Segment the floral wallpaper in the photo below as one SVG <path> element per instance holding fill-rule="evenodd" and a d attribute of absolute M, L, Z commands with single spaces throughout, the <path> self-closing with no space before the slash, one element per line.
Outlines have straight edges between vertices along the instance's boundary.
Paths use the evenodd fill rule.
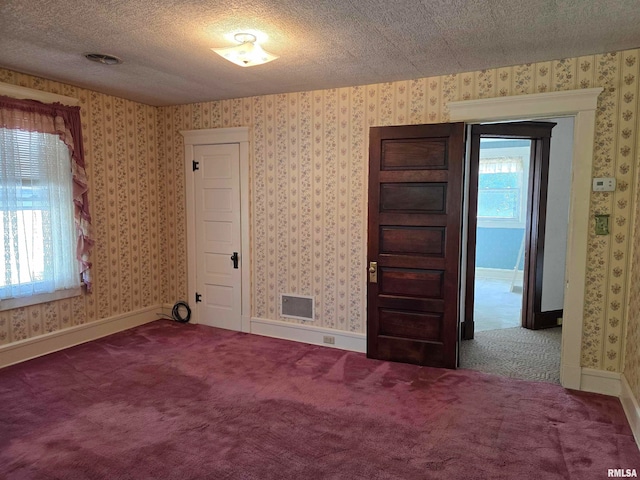
<path fill-rule="evenodd" d="M 603 237 L 589 233 L 582 366 L 620 372 L 627 305 L 631 227 L 638 133 L 638 49 L 458 74 L 373 85 L 245 98 L 173 107 L 160 107 L 160 152 L 173 178 L 167 179 L 167 215 L 180 226 L 168 233 L 169 263 L 163 291 L 167 302 L 185 295 L 185 262 L 182 143 L 178 130 L 238 126 L 251 126 L 252 235 L 252 315 L 263 318 L 296 322 L 279 316 L 277 301 L 280 293 L 297 293 L 316 297 L 316 316 L 314 325 L 353 332 L 366 332 L 366 224 L 368 127 L 372 126 L 448 122 L 447 104 L 452 101 L 604 86 L 598 105 L 593 176 L 616 176 L 618 184 L 617 192 L 591 194 L 591 213 L 611 214 L 611 234 Z"/>
<path fill-rule="evenodd" d="M 603 237 L 589 233 L 582 361 L 584 367 L 627 372 L 639 397 L 638 319 L 640 307 L 633 285 L 637 285 L 640 251 L 630 262 L 631 246 L 640 247 L 640 226 L 632 231 L 632 215 L 638 215 L 635 194 L 640 126 L 638 122 L 639 50 L 633 50 L 382 84 L 254 97 L 157 108 L 1 69 L 0 81 L 77 97 L 81 102 L 96 244 L 93 255 L 95 294 L 0 313 L 0 343 L 7 343 L 149 306 L 186 298 L 185 179 L 181 129 L 251 126 L 251 173 L 252 316 L 295 322 L 278 316 L 278 293 L 313 295 L 317 301 L 314 325 L 359 333 L 366 331 L 366 214 L 368 155 L 368 130 L 370 126 L 447 122 L 450 101 L 602 86 L 596 121 L 594 176 L 616 176 L 619 185 L 615 193 L 592 193 L 590 212 L 611 214 L 611 234 Z"/>
<path fill-rule="evenodd" d="M 640 402 L 640 171 L 636 173 L 636 193 L 634 215 L 633 250 L 628 293 L 629 299 L 629 306 L 627 314 L 627 321 L 625 358 L 623 372 L 633 392 L 636 399 Z M 636 151 L 636 165 L 640 165 L 640 153 Z M 638 125 L 638 135 L 640 135 L 640 125 Z"/>
<path fill-rule="evenodd" d="M 160 175 L 157 152 L 157 108 L 79 88 L 6 70 L 0 69 L 0 81 L 73 97 L 80 99 L 84 146 L 89 182 L 90 208 L 95 245 L 91 256 L 94 288 L 93 294 L 0 312 L 0 345 L 133 311 L 160 303 L 161 242 L 159 197 Z"/>

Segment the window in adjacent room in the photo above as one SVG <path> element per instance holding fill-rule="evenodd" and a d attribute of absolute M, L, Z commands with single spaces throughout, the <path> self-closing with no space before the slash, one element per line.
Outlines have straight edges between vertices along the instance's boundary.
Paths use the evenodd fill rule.
<path fill-rule="evenodd" d="M 478 209 L 477 214 L 479 227 L 498 228 L 524 228 L 527 203 L 527 184 L 531 144 L 530 140 L 482 138 L 481 143 L 478 186 Z"/>

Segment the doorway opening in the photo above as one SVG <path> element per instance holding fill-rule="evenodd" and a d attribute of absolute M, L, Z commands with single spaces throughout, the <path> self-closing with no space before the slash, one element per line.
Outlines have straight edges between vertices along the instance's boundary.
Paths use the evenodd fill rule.
<path fill-rule="evenodd" d="M 548 143 L 517 131 L 508 131 L 508 125 L 535 125 L 533 121 L 476 126 L 475 144 L 472 135 L 468 169 L 470 173 L 469 198 L 469 218 L 465 317 L 461 327 L 462 339 L 475 339 L 461 344 L 460 366 L 511 377 L 560 383 L 561 328 L 564 293 L 573 134 L 573 116 L 535 121 L 539 127 L 546 123 L 553 127 L 553 135 Z M 499 132 L 505 127 L 510 136 L 500 136 Z"/>
<path fill-rule="evenodd" d="M 598 99 L 603 87 L 549 92 L 471 100 L 454 101 L 449 103 L 450 121 L 471 124 L 508 121 L 514 119 L 530 118 L 537 119 L 570 116 L 573 121 L 572 163 L 577 168 L 572 168 L 570 191 L 570 212 L 567 224 L 569 232 L 566 244 L 566 275 L 564 289 L 561 365 L 561 385 L 566 388 L 580 390 L 586 380 L 586 374 L 581 366 L 582 350 L 583 316 L 585 297 L 584 280 L 587 269 L 588 232 L 590 227 L 590 203 L 593 166 L 596 110 L 598 105 Z M 460 294 L 460 311 L 464 311 L 464 284 Z M 466 262 L 461 262 L 462 269 Z"/>

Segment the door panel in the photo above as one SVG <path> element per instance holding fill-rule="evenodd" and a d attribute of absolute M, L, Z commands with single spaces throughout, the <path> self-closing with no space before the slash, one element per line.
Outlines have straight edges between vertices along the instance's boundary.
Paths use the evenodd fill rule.
<path fill-rule="evenodd" d="M 197 291 L 202 297 L 198 305 L 200 322 L 208 325 L 241 331 L 241 270 L 234 267 L 231 257 L 234 252 L 240 252 L 241 242 L 240 217 L 239 144 L 222 144 L 194 146 L 195 161 L 199 163 L 199 170 L 195 171 L 196 249 L 198 259 L 196 278 Z"/>
<path fill-rule="evenodd" d="M 439 139 L 428 140 L 422 139 L 416 141 L 412 140 L 392 139 L 394 140 L 383 140 L 384 155 L 381 161 L 381 170 L 405 170 L 437 168 L 437 169 L 445 167 L 445 163 L 446 141 Z"/>
<path fill-rule="evenodd" d="M 380 309 L 379 325 L 380 333 L 387 336 L 404 337 L 415 338 L 421 340 L 441 340 L 442 327 L 442 316 L 434 313 L 416 313 L 386 309 Z"/>
<path fill-rule="evenodd" d="M 404 268 L 405 269 L 381 267 L 379 271 L 379 293 L 388 295 L 413 296 L 427 298 L 435 298 L 439 299 L 443 298 L 442 294 L 443 284 L 443 271 L 424 270 Z"/>
<path fill-rule="evenodd" d="M 442 227 L 390 227 L 382 226 L 380 229 L 380 253 L 391 254 L 404 254 L 425 255 L 442 257 L 444 255 L 445 239 L 445 229 Z"/>
<path fill-rule="evenodd" d="M 397 183 L 382 184 L 380 188 L 380 211 L 385 212 L 396 211 L 405 212 L 409 211 L 416 212 L 444 213 L 446 201 L 446 184 L 435 184 L 426 182 L 424 183 L 405 184 Z"/>
<path fill-rule="evenodd" d="M 374 358 L 450 368 L 456 368 L 457 346 L 458 301 L 464 123 L 392 127 L 375 127 L 370 129 L 370 152 L 368 262 L 376 262 L 375 281 L 369 281 L 368 293 L 367 356 Z"/>

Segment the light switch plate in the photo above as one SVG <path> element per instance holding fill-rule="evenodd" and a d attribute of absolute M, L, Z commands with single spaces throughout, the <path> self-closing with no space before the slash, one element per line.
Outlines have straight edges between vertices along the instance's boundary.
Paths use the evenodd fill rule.
<path fill-rule="evenodd" d="M 595 235 L 609 235 L 609 215 L 603 214 L 604 215 L 595 214 Z"/>
<path fill-rule="evenodd" d="M 592 188 L 594 192 L 610 192 L 615 191 L 616 185 L 616 179 L 613 177 L 602 177 L 598 178 L 593 178 L 593 188 Z"/>

